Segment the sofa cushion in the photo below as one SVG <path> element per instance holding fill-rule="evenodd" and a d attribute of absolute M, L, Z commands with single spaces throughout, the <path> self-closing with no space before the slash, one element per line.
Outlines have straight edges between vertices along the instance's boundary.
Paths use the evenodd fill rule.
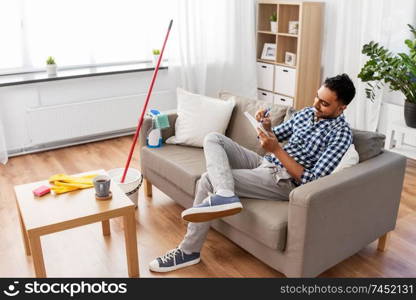
<path fill-rule="evenodd" d="M 336 173 L 342 170 L 353 166 L 359 163 L 359 155 L 355 148 L 355 144 L 351 144 L 348 149 L 344 154 L 336 168 L 332 171 L 332 173 Z"/>
<path fill-rule="evenodd" d="M 288 121 L 291 117 L 292 119 L 292 117 L 296 111 L 296 109 L 292 107 L 289 107 L 283 121 L 284 122 Z"/>
<path fill-rule="evenodd" d="M 175 123 L 175 135 L 167 139 L 165 143 L 172 144 L 179 144 L 203 148 L 204 137 L 209 133 L 214 132 L 225 134 L 235 103 L 233 97 L 226 101 L 197 94 L 191 93 L 180 88 L 177 88 L 177 114 L 178 116 Z"/>
<path fill-rule="evenodd" d="M 288 201 L 261 200 L 255 199 L 248 199 L 242 198 L 243 210 L 238 214 L 221 219 L 225 222 L 250 236 L 254 239 L 273 249 L 284 250 L 286 242 L 287 227 L 288 219 Z"/>
<path fill-rule="evenodd" d="M 236 105 L 235 106 L 226 133 L 226 135 L 239 144 L 248 149 L 256 152 L 260 155 L 264 155 L 265 152 L 258 141 L 256 132 L 252 127 L 248 119 L 244 115 L 245 110 L 254 116 L 256 111 L 262 108 L 271 107 L 270 117 L 271 116 L 272 127 L 282 123 L 289 107 L 281 105 L 269 103 L 264 101 L 251 99 L 234 95 L 226 92 L 221 92 L 219 96 L 222 99 L 226 100 L 234 96 Z"/>
<path fill-rule="evenodd" d="M 166 144 L 159 148 L 154 148 L 142 147 L 142 170 L 148 168 L 162 177 L 173 182 L 181 189 L 192 196 L 195 194 L 196 181 L 200 178 L 201 174 L 206 171 L 204 154 L 202 149 L 198 148 L 176 145 L 168 145 Z"/>
<path fill-rule="evenodd" d="M 360 163 L 364 161 L 374 157 L 378 155 L 382 152 L 383 146 L 384 148 L 385 135 L 379 133 L 354 129 L 352 129 L 353 137 L 353 143 L 359 155 L 359 161 Z"/>

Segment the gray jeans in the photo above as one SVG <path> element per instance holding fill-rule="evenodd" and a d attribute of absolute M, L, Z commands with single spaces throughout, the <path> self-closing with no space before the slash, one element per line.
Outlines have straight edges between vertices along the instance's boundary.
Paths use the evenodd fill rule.
<path fill-rule="evenodd" d="M 204 152 L 206 160 L 207 172 L 202 175 L 198 184 L 196 194 L 193 205 L 199 204 L 211 194 L 221 189 L 231 190 L 241 198 L 262 199 L 288 201 L 290 191 L 296 187 L 291 181 L 287 173 L 278 168 L 258 154 L 245 148 L 223 135 L 216 133 L 210 133 L 205 137 L 204 144 Z M 189 223 L 186 235 L 178 247 L 186 252 L 200 252 L 207 235 L 211 222 L 204 222 L 200 223 Z"/>

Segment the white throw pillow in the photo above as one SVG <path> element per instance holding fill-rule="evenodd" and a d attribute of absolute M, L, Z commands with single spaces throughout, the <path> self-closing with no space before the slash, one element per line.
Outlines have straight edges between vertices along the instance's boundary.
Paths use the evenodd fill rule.
<path fill-rule="evenodd" d="M 351 144 L 346 152 L 343 156 L 340 162 L 337 167 L 336 167 L 332 173 L 335 173 L 341 170 L 355 165 L 358 164 L 359 160 L 359 155 L 355 148 L 354 144 Z"/>
<path fill-rule="evenodd" d="M 177 87 L 177 100 L 178 104 L 177 111 L 178 116 L 175 125 L 175 135 L 167 139 L 165 143 L 172 144 L 180 144 L 198 147 L 203 147 L 203 141 L 206 135 L 211 132 L 216 132 L 224 134 L 229 122 L 235 103 L 234 96 L 227 101 L 191 93 Z"/>

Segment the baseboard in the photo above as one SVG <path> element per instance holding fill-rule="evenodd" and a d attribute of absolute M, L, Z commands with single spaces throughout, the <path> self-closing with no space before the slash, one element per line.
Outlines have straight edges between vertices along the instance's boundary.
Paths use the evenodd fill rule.
<path fill-rule="evenodd" d="M 135 128 L 131 128 L 129 129 L 121 130 L 94 135 L 79 137 L 81 138 L 75 138 L 69 139 L 48 143 L 35 145 L 33 146 L 16 149 L 8 150 L 8 156 L 11 157 L 28 154 L 40 152 L 72 146 L 103 140 L 119 137 L 131 135 L 135 133 Z"/>

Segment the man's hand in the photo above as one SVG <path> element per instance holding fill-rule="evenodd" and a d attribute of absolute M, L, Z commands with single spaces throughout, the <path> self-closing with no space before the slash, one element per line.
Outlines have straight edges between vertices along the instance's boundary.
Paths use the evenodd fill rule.
<path fill-rule="evenodd" d="M 304 172 L 304 167 L 300 164 L 285 151 L 283 147 L 281 147 L 275 134 L 269 131 L 267 135 L 259 129 L 258 134 L 259 140 L 262 147 L 264 149 L 268 152 L 273 153 L 276 158 L 281 162 L 288 172 L 296 181 L 300 182 L 302 175 Z"/>
<path fill-rule="evenodd" d="M 267 135 L 263 132 L 260 130 L 258 130 L 258 135 L 260 143 L 263 149 L 265 149 L 267 152 L 274 153 L 281 147 L 276 136 L 273 132 L 269 131 L 266 132 L 268 133 Z"/>
<path fill-rule="evenodd" d="M 265 109 L 261 109 L 256 112 L 255 117 L 258 122 L 261 122 L 264 129 L 269 132 L 271 131 L 271 121 L 269 117 L 270 116 L 265 116 L 267 110 Z"/>

